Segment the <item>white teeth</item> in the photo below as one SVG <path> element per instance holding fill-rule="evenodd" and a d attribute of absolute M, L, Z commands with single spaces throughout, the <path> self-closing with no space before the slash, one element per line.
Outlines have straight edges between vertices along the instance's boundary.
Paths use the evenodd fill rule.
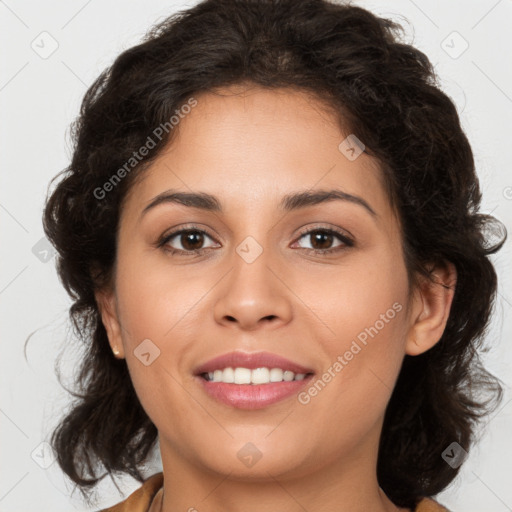
<path fill-rule="evenodd" d="M 265 384 L 273 382 L 277 382 L 299 380 L 303 380 L 306 374 L 295 374 L 294 372 L 277 368 L 270 369 L 265 367 L 257 368 L 252 370 L 247 368 L 240 367 L 234 368 L 229 367 L 222 370 L 218 369 L 213 372 L 208 372 L 208 381 L 241 384 Z"/>
<path fill-rule="evenodd" d="M 283 380 L 283 370 L 282 370 L 278 368 L 271 368 L 269 378 L 270 382 L 279 382 Z"/>
<path fill-rule="evenodd" d="M 289 371 L 285 371 L 283 374 L 283 379 L 286 381 L 291 381 L 294 379 L 295 375 L 293 372 Z"/>
<path fill-rule="evenodd" d="M 236 368 L 234 371 L 234 383 L 237 384 L 250 384 L 251 382 L 251 370 L 246 368 Z"/>
<path fill-rule="evenodd" d="M 222 371 L 222 381 L 226 383 L 233 383 L 235 382 L 234 371 L 232 368 L 227 368 Z"/>
<path fill-rule="evenodd" d="M 254 384 L 264 384 L 269 382 L 269 376 L 270 372 L 268 368 L 260 368 L 252 370 L 251 375 L 251 382 Z"/>

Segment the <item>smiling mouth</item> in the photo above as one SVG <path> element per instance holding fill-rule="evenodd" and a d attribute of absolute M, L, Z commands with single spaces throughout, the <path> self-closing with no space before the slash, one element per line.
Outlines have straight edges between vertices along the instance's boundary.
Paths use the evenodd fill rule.
<path fill-rule="evenodd" d="M 304 365 L 280 355 L 264 351 L 248 353 L 243 351 L 233 351 L 216 357 L 200 365 L 193 370 L 196 382 L 204 393 L 212 399 L 229 407 L 249 410 L 264 409 L 278 402 L 291 399 L 310 383 L 315 373 L 313 367 Z"/>
<path fill-rule="evenodd" d="M 298 394 L 305 386 L 309 385 L 314 373 L 297 374 L 279 369 L 263 369 L 259 368 L 252 370 L 245 368 L 227 368 L 210 372 L 202 372 L 196 375 L 197 381 L 205 393 L 216 401 L 233 408 L 251 410 L 263 409 L 283 400 L 290 399 Z M 256 371 L 254 379 L 252 372 Z M 227 370 L 226 375 L 223 374 Z"/>

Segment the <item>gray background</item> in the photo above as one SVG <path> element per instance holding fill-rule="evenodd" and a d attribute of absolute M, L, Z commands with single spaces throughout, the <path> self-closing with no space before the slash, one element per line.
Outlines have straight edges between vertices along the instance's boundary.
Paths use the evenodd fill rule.
<path fill-rule="evenodd" d="M 100 72 L 123 50 L 137 43 L 151 24 L 196 2 L 153 0 L 129 3 L 112 0 L 22 2 L 0 1 L 1 74 L 0 79 L 1 143 L 0 223 L 1 227 L 0 308 L 1 347 L 0 428 L 1 435 L 0 512 L 14 512 L 88 510 L 62 474 L 44 442 L 70 400 L 56 380 L 54 365 L 57 354 L 67 345 L 63 358 L 64 382 L 70 386 L 72 371 L 81 354 L 70 338 L 67 311 L 71 303 L 58 280 L 54 266 L 55 261 L 42 236 L 41 213 L 49 180 L 69 163 L 68 125 L 76 117 L 83 94 Z M 484 195 L 483 212 L 491 212 L 506 225 L 512 238 L 512 138 L 512 0 L 433 1 L 389 0 L 354 3 L 404 23 L 410 41 L 429 56 L 442 80 L 442 88 L 456 101 L 464 128 L 472 144 Z M 483 357 L 490 369 L 507 383 L 504 401 L 464 465 L 459 478 L 437 499 L 455 512 L 512 511 L 512 507 L 511 372 L 512 291 L 510 266 L 511 246 L 510 240 L 493 260 L 498 268 L 500 283 L 496 314 L 488 339 L 493 348 Z M 124 499 L 107 479 L 99 486 L 100 506 L 108 506 Z M 121 479 L 121 487 L 126 496 L 140 485 L 134 479 Z M 147 471 L 148 475 L 160 469 L 159 453 Z M 23 356 L 24 341 L 33 332 L 27 350 L 28 363 Z"/>

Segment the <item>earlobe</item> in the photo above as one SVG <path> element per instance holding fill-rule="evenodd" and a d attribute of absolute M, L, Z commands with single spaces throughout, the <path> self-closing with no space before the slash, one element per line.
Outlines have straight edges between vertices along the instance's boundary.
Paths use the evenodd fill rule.
<path fill-rule="evenodd" d="M 443 266 L 434 267 L 431 272 L 433 279 L 422 278 L 422 282 L 415 291 L 413 301 L 411 324 L 408 335 L 405 350 L 407 355 L 419 355 L 433 347 L 440 339 L 445 329 L 450 312 L 456 285 L 457 274 L 455 266 L 447 261 Z"/>
<path fill-rule="evenodd" d="M 113 291 L 100 290 L 95 292 L 96 301 L 108 338 L 110 346 L 116 358 L 124 358 L 124 349 L 121 336 L 121 330 L 117 312 L 115 295 Z"/>

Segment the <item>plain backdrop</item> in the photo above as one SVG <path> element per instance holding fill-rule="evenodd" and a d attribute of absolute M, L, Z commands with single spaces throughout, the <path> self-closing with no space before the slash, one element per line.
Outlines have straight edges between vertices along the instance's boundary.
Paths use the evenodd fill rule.
<path fill-rule="evenodd" d="M 0 286 L 1 370 L 0 407 L 1 454 L 0 477 L 0 512 L 59 512 L 88 509 L 62 473 L 45 443 L 52 428 L 71 401 L 58 383 L 54 369 L 55 359 L 65 344 L 70 345 L 62 360 L 68 386 L 80 356 L 69 337 L 68 309 L 71 303 L 56 275 L 54 257 L 43 236 L 41 216 L 49 180 L 70 163 L 69 126 L 78 114 L 79 104 L 88 86 L 123 50 L 137 43 L 153 23 L 196 2 L 153 0 L 126 2 L 111 0 L 44 1 L 0 1 L 0 47 L 1 171 L 0 200 L 1 249 Z M 491 212 L 506 225 L 512 237 L 512 67 L 512 0 L 463 0 L 449 1 L 378 0 L 354 3 L 401 22 L 408 33 L 408 40 L 425 52 L 435 66 L 444 90 L 454 99 L 474 151 L 484 197 L 482 211 Z M 512 512 L 512 401 L 510 392 L 512 354 L 510 341 L 512 332 L 511 241 L 493 258 L 499 274 L 499 290 L 495 317 L 487 339 L 492 348 L 484 356 L 487 366 L 507 384 L 501 408 L 490 418 L 478 445 L 472 450 L 457 480 L 437 499 L 455 512 Z M 121 496 L 108 478 L 98 487 L 99 507 L 116 504 L 140 485 L 131 478 L 120 479 Z M 161 469 L 158 450 L 146 475 Z M 31 333 L 26 360 L 23 353 L 24 342 Z"/>

